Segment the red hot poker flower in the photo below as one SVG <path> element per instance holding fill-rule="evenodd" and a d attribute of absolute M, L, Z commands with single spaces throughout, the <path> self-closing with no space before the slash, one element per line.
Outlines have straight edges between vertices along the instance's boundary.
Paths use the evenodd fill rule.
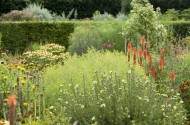
<path fill-rule="evenodd" d="M 144 45 L 145 38 L 144 35 L 141 39 L 141 44 Z"/>
<path fill-rule="evenodd" d="M 128 43 L 128 49 L 131 49 L 132 48 L 132 44 L 130 43 Z"/>
<path fill-rule="evenodd" d="M 129 48 L 127 54 L 128 52 L 128 56 L 130 56 L 130 50 Z"/>
<path fill-rule="evenodd" d="M 146 43 L 146 48 L 149 48 L 150 44 L 150 42 L 148 40 Z"/>
<path fill-rule="evenodd" d="M 133 50 L 134 52 L 135 55 L 137 51 L 137 48 L 135 46 Z"/>
<path fill-rule="evenodd" d="M 16 104 L 16 96 L 12 94 L 12 96 L 11 94 L 8 98 L 8 102 L 9 106 L 15 106 Z"/>
<path fill-rule="evenodd" d="M 164 64 L 163 59 L 160 59 L 159 62 L 159 69 L 162 70 L 163 70 L 164 66 Z"/>
<path fill-rule="evenodd" d="M 148 57 L 148 63 L 151 63 L 152 61 L 152 56 L 150 54 Z"/>
<path fill-rule="evenodd" d="M 147 50 L 144 50 L 143 53 L 145 59 L 147 55 Z"/>
<path fill-rule="evenodd" d="M 143 54 L 142 50 L 139 50 L 139 55 L 141 58 Z"/>
<path fill-rule="evenodd" d="M 171 73 L 171 81 L 174 81 L 175 79 L 175 72 L 173 70 Z"/>
<path fill-rule="evenodd" d="M 164 52 L 165 54 L 164 47 L 160 52 L 161 57 L 164 57 Z"/>

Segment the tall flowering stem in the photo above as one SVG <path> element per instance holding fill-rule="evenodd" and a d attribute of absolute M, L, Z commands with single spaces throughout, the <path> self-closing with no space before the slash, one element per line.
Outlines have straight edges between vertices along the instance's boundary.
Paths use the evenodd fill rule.
<path fill-rule="evenodd" d="M 16 125 L 15 122 L 15 113 L 16 107 L 15 109 L 16 105 L 16 96 L 14 94 L 10 94 L 12 95 L 9 95 L 8 99 L 9 109 L 9 117 L 10 125 Z"/>
<path fill-rule="evenodd" d="M 136 65 L 136 54 L 137 50 L 136 47 L 132 50 L 134 50 L 134 55 L 133 60 L 133 64 Z"/>
<path fill-rule="evenodd" d="M 132 45 L 129 41 L 128 46 L 127 54 L 128 56 L 128 61 L 130 61 L 130 54 L 132 46 Z"/>
<path fill-rule="evenodd" d="M 171 78 L 170 76 L 172 83 L 173 86 L 174 84 L 175 76 L 175 72 L 173 71 L 171 71 Z"/>

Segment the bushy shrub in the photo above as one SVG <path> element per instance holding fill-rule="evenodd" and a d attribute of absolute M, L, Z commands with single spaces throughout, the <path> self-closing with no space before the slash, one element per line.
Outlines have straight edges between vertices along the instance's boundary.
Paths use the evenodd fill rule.
<path fill-rule="evenodd" d="M 129 124 L 165 124 L 163 125 L 172 124 L 185 124 L 186 116 L 186 111 L 183 107 L 182 102 L 178 94 L 176 94 L 173 90 L 168 88 L 165 90 L 165 94 L 161 94 L 157 92 L 156 83 L 155 85 L 154 81 L 145 76 L 144 71 L 139 66 L 133 67 L 131 63 L 126 63 L 126 58 L 124 54 L 116 52 L 112 53 L 108 51 L 104 53 L 98 52 L 91 50 L 86 54 L 81 57 L 76 56 L 72 57 L 66 61 L 64 67 L 56 66 L 48 69 L 45 76 L 47 99 L 50 105 L 55 105 L 56 109 L 60 109 L 60 108 L 66 112 L 67 117 L 71 117 L 71 122 L 77 121 L 82 124 L 86 125 L 93 124 L 118 124 L 122 125 Z M 48 98 L 53 95 L 55 97 L 52 99 Z"/>
<path fill-rule="evenodd" d="M 106 12 L 103 13 L 105 14 L 101 14 L 100 11 L 95 11 L 92 18 L 94 20 L 113 20 L 114 19 L 113 15 L 110 14 Z"/>
<path fill-rule="evenodd" d="M 116 16 L 116 20 L 126 20 L 127 19 L 127 15 L 123 13 L 119 12 Z"/>
<path fill-rule="evenodd" d="M 36 3 L 32 4 L 29 4 L 24 10 L 28 12 L 32 13 L 37 16 L 38 16 L 40 20 L 44 20 L 49 21 L 53 20 L 53 17 L 49 10 L 45 8 L 41 5 L 39 4 L 34 4 Z"/>
<path fill-rule="evenodd" d="M 161 19 L 165 21 L 175 21 L 179 20 L 180 15 L 180 11 L 178 10 L 173 9 L 169 9 L 164 13 L 165 14 L 161 16 Z"/>
<path fill-rule="evenodd" d="M 33 13 L 25 11 L 22 11 L 14 10 L 6 14 L 4 14 L 0 17 L 0 21 L 26 21 L 39 20 L 38 16 L 33 14 Z"/>
<path fill-rule="evenodd" d="M 185 20 L 190 20 L 190 7 L 189 9 L 185 9 L 182 11 L 181 12 L 181 18 Z"/>
<path fill-rule="evenodd" d="M 159 41 L 159 44 L 162 44 L 166 39 L 167 33 L 166 29 L 163 24 L 160 23 L 158 19 L 159 15 L 159 9 L 156 10 L 158 11 L 154 11 L 154 9 L 152 5 L 147 1 L 149 0 L 140 0 L 142 1 L 136 0 L 132 0 L 131 4 L 133 9 L 131 11 L 125 25 L 124 24 L 122 35 L 127 39 L 125 40 L 131 41 L 134 43 L 136 42 L 143 36 L 152 43 L 154 42 L 155 44 L 155 40 Z"/>
<path fill-rule="evenodd" d="M 88 48 L 92 48 L 93 47 L 99 50 L 101 49 L 105 49 L 123 51 L 124 49 L 124 38 L 119 33 L 122 29 L 122 22 L 110 22 L 104 21 L 106 22 L 98 23 L 93 23 L 81 25 L 75 28 L 75 31 L 71 34 L 70 38 L 70 42 L 69 51 L 72 53 L 70 54 L 76 53 L 80 55 L 87 52 Z"/>
<path fill-rule="evenodd" d="M 23 55 L 28 63 L 34 63 L 36 65 L 41 65 L 40 67 L 42 68 L 46 66 L 47 65 L 52 65 L 58 63 L 58 62 L 62 64 L 64 63 L 64 60 L 70 55 L 67 53 L 65 53 L 65 47 L 63 46 L 61 46 L 57 44 L 47 44 L 43 46 L 41 46 L 39 50 L 31 51 L 30 51 L 23 53 Z"/>

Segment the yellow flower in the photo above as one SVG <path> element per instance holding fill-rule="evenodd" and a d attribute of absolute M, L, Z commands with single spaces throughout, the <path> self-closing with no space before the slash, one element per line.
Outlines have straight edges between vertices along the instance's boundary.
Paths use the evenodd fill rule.
<path fill-rule="evenodd" d="M 13 87 L 17 87 L 18 86 L 16 82 L 15 84 L 14 82 Z"/>
<path fill-rule="evenodd" d="M 29 104 L 25 102 L 24 101 L 23 106 L 27 107 L 28 105 Z"/>
<path fill-rule="evenodd" d="M 20 70 L 21 70 L 22 67 L 21 66 L 17 66 L 17 69 Z"/>
<path fill-rule="evenodd" d="M 4 80 L 6 81 L 8 78 L 7 76 L 4 76 L 3 79 Z"/>
<path fill-rule="evenodd" d="M 21 83 L 22 85 L 26 84 L 25 80 L 22 80 Z"/>
<path fill-rule="evenodd" d="M 25 68 L 21 68 L 21 71 L 24 72 L 25 72 Z"/>
<path fill-rule="evenodd" d="M 32 85 L 32 90 L 35 90 L 35 85 Z"/>

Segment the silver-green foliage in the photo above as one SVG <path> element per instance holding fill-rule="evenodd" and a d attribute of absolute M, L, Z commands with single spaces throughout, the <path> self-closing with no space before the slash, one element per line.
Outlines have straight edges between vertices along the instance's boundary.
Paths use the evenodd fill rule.
<path fill-rule="evenodd" d="M 101 14 L 100 11 L 95 11 L 93 15 L 92 19 L 97 21 L 98 20 L 114 20 L 114 16 L 106 12 L 103 13 L 105 14 Z"/>
<path fill-rule="evenodd" d="M 132 0 L 131 4 L 132 8 L 127 21 L 123 28 L 123 33 L 122 31 L 123 36 L 129 38 L 134 38 L 139 39 L 142 37 L 140 36 L 145 36 L 148 40 L 152 40 L 152 41 L 159 37 L 161 39 L 162 37 L 162 40 L 166 38 L 167 32 L 163 25 L 160 23 L 158 19 L 159 15 L 159 9 L 156 10 L 158 11 L 154 11 L 154 9 L 152 5 L 147 1 L 149 0 Z"/>
<path fill-rule="evenodd" d="M 39 20 L 44 20 L 49 21 L 53 20 L 53 17 L 49 10 L 45 8 L 41 5 L 36 3 L 32 3 L 34 4 L 29 4 L 24 10 L 28 12 L 30 12 L 36 15 L 41 19 Z"/>
<path fill-rule="evenodd" d="M 45 77 L 46 87 L 46 93 L 47 101 L 49 105 L 53 105 L 57 107 L 56 111 L 64 111 L 68 117 L 70 117 L 72 122 L 77 121 L 83 125 L 96 124 L 105 125 L 109 124 L 114 125 L 122 125 L 131 124 L 144 125 L 149 124 L 147 125 L 163 124 L 161 125 L 185 124 L 186 120 L 186 111 L 183 107 L 182 103 L 180 96 L 173 91 L 173 89 L 168 88 L 165 90 L 165 94 L 161 94 L 156 91 L 156 85 L 153 81 L 146 77 L 143 70 L 139 66 L 133 67 L 131 63 L 126 63 L 126 58 L 124 54 L 115 52 L 114 53 L 108 52 L 103 53 L 92 50 L 86 54 L 81 57 L 76 56 L 72 57 L 66 61 L 63 67 L 59 66 L 47 69 Z M 54 99 L 50 100 L 50 98 L 53 94 Z"/>

